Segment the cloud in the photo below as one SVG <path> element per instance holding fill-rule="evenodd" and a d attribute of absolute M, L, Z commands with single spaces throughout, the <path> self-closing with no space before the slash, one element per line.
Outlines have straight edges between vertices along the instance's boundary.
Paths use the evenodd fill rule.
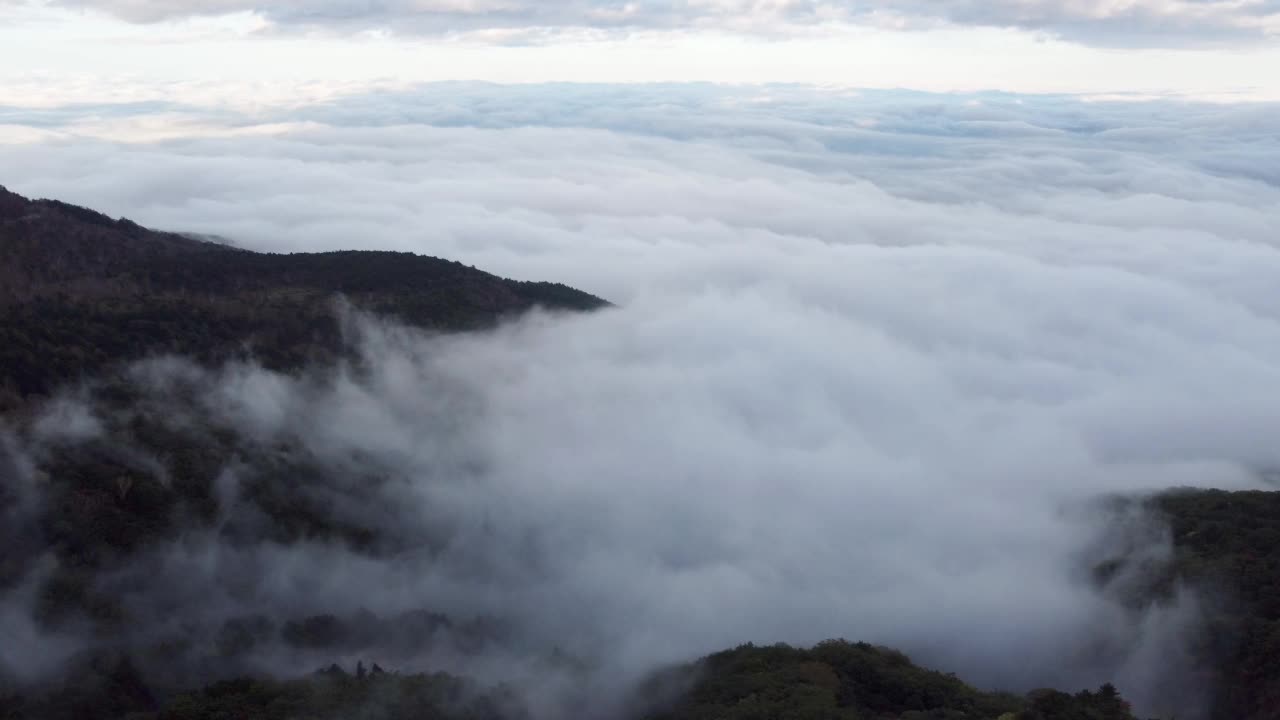
<path fill-rule="evenodd" d="M 384 0 L 357 3 L 346 0 L 302 0 L 267 4 L 257 0 L 60 0 L 59 6 L 102 10 L 130 21 L 148 23 L 203 15 L 255 13 L 277 26 L 358 30 L 377 29 L 403 33 L 435 33 L 469 31 L 524 31 L 523 39 L 535 38 L 538 32 L 574 29 L 617 30 L 698 28 L 773 33 L 831 22 L 846 22 L 896 28 L 932 27 L 942 24 L 1011 27 L 1053 33 L 1084 44 L 1165 46 L 1271 40 L 1280 28 L 1280 5 L 1272 0 L 1136 0 L 1120 3 L 1098 0 L 962 0 L 895 2 L 852 2 L 845 0 L 659 0 L 639 2 L 628 0 Z"/>
<path fill-rule="evenodd" d="M 1099 493 L 1138 491 L 1187 482 L 1248 484 L 1248 474 L 1210 456 L 1107 459 L 1089 447 L 1090 412 L 1006 391 L 1020 382 L 1046 383 L 1033 361 L 1006 363 L 996 390 L 955 375 L 960 360 L 895 339 L 883 327 L 762 291 L 656 300 L 580 318 L 535 318 L 486 335 L 432 339 L 360 317 L 350 319 L 362 362 L 343 371 L 292 378 L 241 365 L 208 372 L 172 359 L 143 364 L 132 371 L 141 409 L 123 413 L 82 394 L 81 425 L 126 427 L 157 422 L 237 438 L 236 457 L 218 480 L 219 518 L 211 530 L 190 529 L 96 578 L 93 591 L 119 598 L 125 618 L 152 618 L 83 645 L 108 642 L 140 650 L 180 646 L 141 667 L 174 683 L 243 667 L 287 673 L 362 658 L 414 669 L 446 669 L 531 688 L 570 681 L 540 667 L 554 647 L 585 661 L 592 672 L 575 689 L 608 698 L 660 665 L 745 641 L 809 643 L 837 635 L 892 644 L 983 685 L 1024 689 L 1045 684 L 1073 687 L 1119 680 L 1143 704 L 1186 700 L 1164 694 L 1174 668 L 1154 661 L 1151 653 L 1184 649 L 1182 632 L 1196 617 L 1194 596 L 1144 613 L 1129 610 L 1090 584 L 1088 565 L 1120 553 L 1168 555 L 1163 533 L 1108 542 L 1106 514 L 1088 507 Z M 339 521 L 377 529 L 387 550 L 373 554 L 330 541 L 279 543 L 251 487 L 281 465 L 309 470 L 301 497 Z M 312 645 L 291 640 L 290 624 L 322 614 L 367 627 L 363 637 Z M 48 570 L 34 569 L 23 591 L 6 595 L 6 611 L 36 646 L 47 637 L 14 608 L 33 605 L 27 592 Z M 382 621 L 399 628 L 419 611 L 445 614 L 455 624 L 411 636 L 377 629 Z M 228 661 L 216 650 L 229 633 L 257 621 L 264 637 Z M 90 436 L 81 431 L 26 453 L 38 463 L 74 453 Z M 461 624 L 490 617 L 506 630 L 469 651 Z M 565 694 L 532 698 L 546 717 L 564 716 Z M 113 453 L 142 457 L 122 432 L 104 432 Z M 41 657 L 76 643 L 66 630 L 50 636 Z M 40 670 L 25 654 L 12 654 L 0 669 Z M 1126 393 L 1113 378 L 1093 387 L 1103 394 Z M 50 419 L 70 415 L 66 399 L 50 410 Z"/>
<path fill-rule="evenodd" d="M 1249 487 L 1280 462 L 1273 440 L 1280 369 L 1277 131 L 1274 107 L 979 94 L 829 93 L 794 86 L 504 87 L 440 85 L 209 121 L 285 128 L 269 134 L 124 144 L 79 136 L 84 118 L 41 111 L 30 119 L 59 140 L 0 148 L 12 190 L 82 203 L 153 226 L 221 235 L 258 249 L 390 248 L 442 255 L 518 278 L 561 280 L 618 302 L 617 310 L 566 319 L 535 318 L 485 335 L 431 339 L 375 323 L 357 324 L 366 371 L 290 379 L 245 366 L 199 371 L 179 362 L 138 368 L 161 401 L 176 381 L 193 385 L 201 414 L 267 445 L 285 437 L 322 468 L 363 458 L 398 482 L 345 508 L 379 518 L 422 545 L 438 530 L 448 542 L 429 562 L 412 553 L 374 560 L 338 546 L 231 546 L 204 536 L 166 548 L 135 572 L 185 579 L 191 596 L 137 594 L 140 608 L 168 602 L 210 620 L 262 606 L 393 615 L 421 606 L 510 618 L 530 648 L 566 641 L 577 655 L 609 658 L 615 678 L 745 640 L 805 643 L 836 635 L 900 645 L 923 660 L 989 686 L 1078 685 L 1113 680 L 1154 707 L 1174 671 L 1154 661 L 1174 656 L 1196 615 L 1195 595 L 1139 618 L 1088 582 L 1086 569 L 1107 519 L 1088 504 L 1102 493 L 1139 493 L 1177 485 Z M 231 467 L 223 509 L 248 524 Z M 1169 545 L 1158 528 L 1133 545 L 1158 557 Z M 55 408 L 89 430 L 96 416 Z M 232 598 L 231 575 L 255 579 Z"/>

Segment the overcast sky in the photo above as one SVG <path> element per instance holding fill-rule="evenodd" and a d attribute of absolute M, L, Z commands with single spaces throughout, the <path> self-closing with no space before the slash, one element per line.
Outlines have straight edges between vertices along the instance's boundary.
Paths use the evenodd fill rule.
<path fill-rule="evenodd" d="M 214 89 L 247 104 L 286 95 L 344 92 L 354 86 L 430 80 L 547 81 L 663 81 L 792 82 L 937 90 L 995 89 L 1024 92 L 1159 92 L 1230 98 L 1280 98 L 1280 3 L 1273 0 L 908 0 L 639 0 L 290 0 L 0 0 L 0 103 L 75 101 L 107 96 L 208 95 Z"/>

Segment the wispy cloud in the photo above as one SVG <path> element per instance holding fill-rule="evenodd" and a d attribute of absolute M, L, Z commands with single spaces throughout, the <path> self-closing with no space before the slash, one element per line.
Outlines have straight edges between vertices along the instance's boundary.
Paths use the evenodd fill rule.
<path fill-rule="evenodd" d="M 148 23 L 205 15 L 253 13 L 280 28 L 324 28 L 342 31 L 382 30 L 407 34 L 494 30 L 537 32 L 544 30 L 714 29 L 772 34 L 791 32 L 820 23 L 842 22 L 905 29 L 937 26 L 941 24 L 1023 28 L 1055 34 L 1077 42 L 1098 45 L 1174 46 L 1270 41 L 1280 32 L 1280 5 L 1273 0 L 1135 0 L 1121 3 L 1098 0 L 955 0 L 906 2 L 830 0 L 538 0 L 380 0 L 371 3 L 346 0 L 302 0 L 268 3 L 257 0 L 58 0 L 55 5 L 101 10 L 130 21 Z"/>

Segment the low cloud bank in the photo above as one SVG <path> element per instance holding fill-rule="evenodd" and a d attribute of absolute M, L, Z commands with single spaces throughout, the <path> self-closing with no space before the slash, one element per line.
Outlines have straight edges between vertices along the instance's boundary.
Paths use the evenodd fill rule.
<path fill-rule="evenodd" d="M 793 0 L 763 3 L 750 0 L 627 2 L 620 0 L 507 0 L 500 2 L 466 2 L 403 0 L 356 2 L 349 0 L 308 0 L 274 4 L 257 0 L 58 0 L 55 5 L 103 11 L 130 21 L 143 23 L 250 12 L 279 28 L 320 28 L 350 33 L 374 29 L 410 34 L 440 34 L 471 30 L 516 30 L 534 34 L 571 30 L 713 29 L 722 31 L 786 34 L 824 23 L 843 22 L 898 29 L 931 28 L 948 25 L 1020 28 L 1047 32 L 1089 45 L 1161 47 L 1268 41 L 1280 33 L 1280 6 L 1273 2 L 1133 0 L 1120 4 L 1095 0 L 983 0 L 937 0 L 904 2 L 832 0 Z M 7 0 L 7 4 L 23 4 L 27 0 Z"/>
<path fill-rule="evenodd" d="M 582 317 L 529 319 L 488 334 L 434 339 L 365 319 L 351 321 L 361 360 L 346 371 L 284 378 L 250 366 L 198 370 L 179 360 L 139 365 L 134 380 L 155 416 L 216 425 L 237 438 L 209 506 L 217 522 L 160 546 L 106 581 L 142 615 L 195 621 L 195 648 L 214 647 L 229 618 L 252 638 L 254 614 L 268 609 L 274 641 L 243 651 L 236 663 L 294 667 L 341 651 L 504 677 L 559 649 L 617 685 L 666 663 L 745 641 L 807 643 L 835 636 L 890 644 L 984 686 L 1085 686 L 1109 680 L 1150 708 L 1176 688 L 1195 694 L 1181 657 L 1194 634 L 1198 597 L 1185 591 L 1160 608 L 1129 608 L 1119 586 L 1099 592 L 1090 568 L 1118 552 L 1158 560 L 1169 548 L 1163 532 L 1112 540 L 1098 496 L 1183 486 L 1249 487 L 1280 466 L 1274 435 L 1280 379 L 1275 116 L 1258 108 L 1001 96 L 835 95 L 794 88 L 498 88 L 436 86 L 286 111 L 263 120 L 312 124 L 274 135 L 127 145 L 78 139 L 0 148 L 13 190 L 88 204 L 153 226 L 221 235 L 256 249 L 388 248 L 444 255 L 508 276 L 563 281 L 618 302 L 619 308 Z M 43 431 L 21 429 L 10 443 L 8 528 L 32 522 L 20 498 L 40 498 L 40 468 L 56 443 L 89 444 L 122 428 L 119 411 L 92 394 L 70 397 Z M 283 468 L 352 533 L 324 542 L 280 543 L 253 483 Z M 424 609 L 456 623 L 433 644 L 307 645 L 315 626 L 283 641 L 285 624 L 328 613 L 378 638 L 380 623 Z M 0 620 L 11 637 L 41 638 L 29 614 L 40 579 L 58 570 L 33 558 L 6 597 Z M 177 477 L 142 450 L 117 462 L 169 483 Z M 62 661 L 53 638 L 39 639 L 51 667 Z M 390 539 L 358 547 L 370 525 Z M 28 662 L 17 650 L 1 657 L 13 669 Z M 55 635 L 73 655 L 81 635 Z"/>
<path fill-rule="evenodd" d="M 215 519 L 186 525 L 93 575 L 91 591 L 116 600 L 125 623 L 108 633 L 84 634 L 87 618 L 40 630 L 38 588 L 58 571 L 56 560 L 33 554 L 4 601 L 6 635 L 34 640 L 4 650 L 5 671 L 38 677 L 92 646 L 134 648 L 172 683 L 248 669 L 288 673 L 361 658 L 405 669 L 444 669 L 539 690 L 532 703 L 553 717 L 577 692 L 616 693 L 657 667 L 745 641 L 807 643 L 842 636 L 892 645 L 981 685 L 1019 689 L 1118 682 L 1140 703 L 1166 702 L 1188 668 L 1175 661 L 1196 629 L 1196 597 L 1185 593 L 1157 607 L 1136 608 L 1097 587 L 1093 567 L 1116 556 L 1128 558 L 1138 574 L 1157 566 L 1170 547 L 1162 531 L 1107 539 L 1114 518 L 1095 502 L 1101 494 L 1143 492 L 1175 485 L 1251 486 L 1259 456 L 1229 456 L 1234 437 L 1191 457 L 1185 449 L 1221 433 L 1210 405 L 1204 422 L 1188 417 L 1168 452 L 1120 449 L 1100 441 L 1108 427 L 1147 424 L 1152 402 L 1121 375 L 1014 356 L 983 369 L 971 348 L 924 347 L 871 322 L 761 291 L 648 302 L 578 318 L 534 318 L 485 335 L 434 339 L 364 318 L 351 319 L 360 359 L 343 369 L 290 377 L 239 364 L 211 372 L 174 359 L 136 365 L 127 384 L 138 397 L 124 410 L 89 393 L 63 401 L 26 433 L 26 451 L 10 443 L 11 486 L 37 500 L 13 505 L 18 528 L 42 508 L 38 476 L 76 448 L 105 447 L 133 480 L 119 494 L 186 482 L 179 463 L 131 445 L 127 428 L 159 420 L 194 437 L 233 436 L 233 452 L 213 484 Z M 302 508 L 336 530 L 309 540 L 280 538 L 280 521 Z M 289 510 L 272 509 L 271 492 L 287 496 Z"/>

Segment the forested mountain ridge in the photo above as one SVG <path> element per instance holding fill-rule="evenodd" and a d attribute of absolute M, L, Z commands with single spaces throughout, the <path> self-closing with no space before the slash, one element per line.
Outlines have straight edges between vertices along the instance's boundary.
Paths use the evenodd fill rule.
<path fill-rule="evenodd" d="M 94 211 L 54 200 L 30 200 L 0 187 L 0 402 L 0 412 L 34 396 L 48 395 L 58 384 L 93 373 L 110 364 L 168 352 L 214 362 L 245 352 L 272 369 L 294 369 L 315 356 L 336 353 L 342 340 L 329 300 L 340 294 L 359 307 L 417 326 L 441 330 L 466 330 L 490 326 L 505 317 L 541 307 L 551 310 L 592 310 L 608 305 L 603 299 L 557 283 L 513 281 L 451 261 L 405 253 L 366 251 L 286 254 L 259 253 L 144 228 L 126 219 L 115 220 Z"/>
<path fill-rule="evenodd" d="M 977 690 L 951 675 L 922 668 L 897 650 L 834 639 L 811 648 L 745 645 L 653 674 L 641 687 L 621 698 L 590 698 L 569 717 L 613 718 L 620 703 L 626 709 L 620 716 L 642 720 L 1138 720 L 1128 703 L 1112 685 L 1071 693 L 1044 688 L 1022 695 Z M 447 673 L 401 674 L 361 663 L 353 669 L 332 666 L 296 679 L 245 677 L 215 683 L 161 701 L 147 688 L 133 667 L 123 662 L 102 673 L 91 686 L 43 698 L 13 698 L 7 712 L 0 706 L 0 720 L 46 720 L 36 713 L 57 713 L 56 717 L 137 720 L 526 720 L 537 717 L 513 687 L 488 688 Z M 106 690 L 111 700 L 87 704 Z M 102 714 L 85 715 L 84 707 L 100 707 Z"/>
<path fill-rule="evenodd" d="M 1233 492 L 1183 488 L 1172 490 L 1150 500 L 1151 506 L 1169 523 L 1175 550 L 1171 575 L 1202 589 L 1205 608 L 1203 663 L 1213 689 L 1212 717 L 1218 720 L 1274 720 L 1280 717 L 1280 491 Z"/>

